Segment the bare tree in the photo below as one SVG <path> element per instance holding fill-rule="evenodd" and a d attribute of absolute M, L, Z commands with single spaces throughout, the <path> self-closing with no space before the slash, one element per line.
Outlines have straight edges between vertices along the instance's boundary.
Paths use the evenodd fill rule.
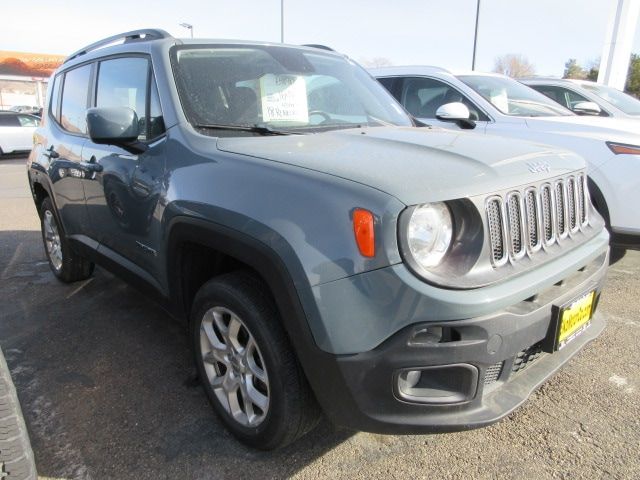
<path fill-rule="evenodd" d="M 506 54 L 495 59 L 493 72 L 500 73 L 516 78 L 535 75 L 535 68 L 524 55 L 518 54 Z"/>
<path fill-rule="evenodd" d="M 370 59 L 368 58 L 360 58 L 359 63 L 363 66 L 369 68 L 375 68 L 379 67 L 392 66 L 393 64 L 391 60 L 385 57 L 375 57 Z"/>

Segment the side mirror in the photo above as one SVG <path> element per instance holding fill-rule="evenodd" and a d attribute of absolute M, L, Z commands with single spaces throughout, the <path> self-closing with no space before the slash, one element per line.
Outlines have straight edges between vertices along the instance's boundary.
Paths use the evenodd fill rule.
<path fill-rule="evenodd" d="M 572 106 L 572 111 L 579 115 L 600 115 L 601 109 L 597 103 L 593 102 L 586 101 L 584 102 L 579 102 Z"/>
<path fill-rule="evenodd" d="M 467 106 L 460 102 L 452 102 L 440 106 L 436 112 L 436 119 L 443 121 L 450 121 L 455 123 L 462 128 L 469 129 L 475 128 L 475 122 L 470 119 L 471 114 Z"/>
<path fill-rule="evenodd" d="M 92 141 L 97 144 L 108 144 L 118 146 L 134 154 L 143 153 L 146 149 L 146 145 L 138 141 L 139 129 L 139 124 L 137 115 L 135 111 L 126 107 L 106 107 L 104 108 L 92 108 L 87 110 L 87 124 L 89 135 Z"/>

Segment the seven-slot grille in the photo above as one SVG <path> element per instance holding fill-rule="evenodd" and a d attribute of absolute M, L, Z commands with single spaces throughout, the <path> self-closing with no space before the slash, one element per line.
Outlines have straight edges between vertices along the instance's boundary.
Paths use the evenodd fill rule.
<path fill-rule="evenodd" d="M 528 187 L 521 191 L 512 191 L 504 197 L 497 195 L 489 197 L 486 202 L 486 210 L 490 247 L 491 260 L 495 266 L 500 266 L 508 262 L 509 258 L 516 261 L 526 254 L 532 255 L 544 246 L 550 246 L 558 240 L 564 239 L 571 233 L 576 233 L 588 224 L 588 209 L 590 204 L 585 174 L 582 173 L 537 186 Z"/>

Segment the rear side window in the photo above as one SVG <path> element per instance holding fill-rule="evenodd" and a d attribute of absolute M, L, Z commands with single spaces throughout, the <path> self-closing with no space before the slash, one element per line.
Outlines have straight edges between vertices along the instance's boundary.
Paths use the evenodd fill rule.
<path fill-rule="evenodd" d="M 19 115 L 18 118 L 19 122 L 22 127 L 36 127 L 40 124 L 39 123 L 38 119 L 34 117 L 25 115 Z"/>
<path fill-rule="evenodd" d="M 140 129 L 139 139 L 143 141 L 153 138 L 164 132 L 164 130 L 156 86 L 150 75 L 149 63 L 146 58 L 137 57 L 119 58 L 100 62 L 97 85 L 96 102 L 96 107 L 126 107 L 135 111 L 138 117 Z M 150 84 L 151 88 L 150 94 L 146 95 Z"/>
<path fill-rule="evenodd" d="M 376 79 L 390 92 L 393 93 L 393 89 L 396 78 L 392 77 L 382 77 L 384 78 L 380 78 Z"/>
<path fill-rule="evenodd" d="M 17 115 L 4 115 L 0 114 L 0 127 L 16 127 L 20 126 L 20 123 L 17 117 Z"/>
<path fill-rule="evenodd" d="M 86 134 L 86 115 L 89 83 L 91 74 L 91 65 L 87 65 L 65 72 L 61 106 L 61 115 L 60 122 L 63 128 L 72 133 L 82 134 Z"/>

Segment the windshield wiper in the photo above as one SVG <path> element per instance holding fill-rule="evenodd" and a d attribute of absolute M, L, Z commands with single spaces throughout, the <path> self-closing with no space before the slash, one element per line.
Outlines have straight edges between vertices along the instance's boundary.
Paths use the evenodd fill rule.
<path fill-rule="evenodd" d="M 300 132 L 287 131 L 274 129 L 265 125 L 244 125 L 222 124 L 195 124 L 194 127 L 196 128 L 209 129 L 243 131 L 261 134 L 262 135 L 281 135 L 300 134 Z"/>

